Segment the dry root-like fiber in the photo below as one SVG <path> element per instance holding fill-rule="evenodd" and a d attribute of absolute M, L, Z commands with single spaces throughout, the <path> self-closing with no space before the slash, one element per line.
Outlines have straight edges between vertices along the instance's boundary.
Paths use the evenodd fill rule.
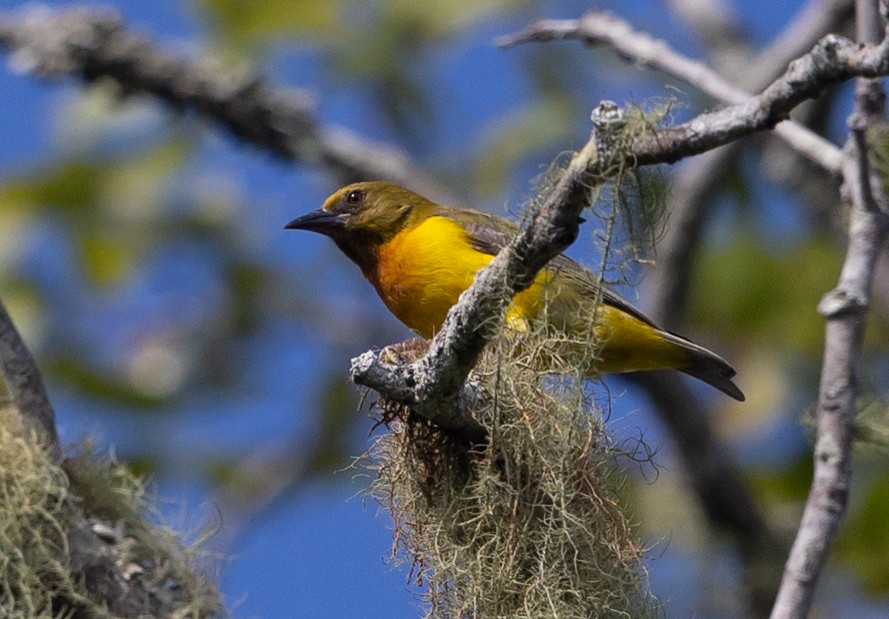
<path fill-rule="evenodd" d="M 507 337 L 491 346 L 475 374 L 491 392 L 490 405 L 476 415 L 491 437 L 486 445 L 469 445 L 464 439 L 440 431 L 435 425 L 411 415 L 409 410 L 386 401 L 377 402 L 389 431 L 380 437 L 372 453 L 377 476 L 371 491 L 392 514 L 395 525 L 395 555 L 409 563 L 433 617 L 517 617 L 540 618 L 639 617 L 656 614 L 654 601 L 648 594 L 640 550 L 617 496 L 623 480 L 614 463 L 615 449 L 607 440 L 600 416 L 581 383 L 552 370 L 568 369 L 553 358 L 551 342 L 540 335 L 525 335 L 520 341 Z"/>
<path fill-rule="evenodd" d="M 375 405 L 389 431 L 381 436 L 370 454 L 377 476 L 370 492 L 391 512 L 395 526 L 394 555 L 410 564 L 432 617 L 474 618 L 540 618 L 641 617 L 658 615 L 657 604 L 648 591 L 641 553 L 618 495 L 624 480 L 614 460 L 618 452 L 605 433 L 602 415 L 585 390 L 583 376 L 595 367 L 597 330 L 607 337 L 596 321 L 596 299 L 585 299 L 569 309 L 559 307 L 547 326 L 547 309 L 526 324 L 508 323 L 506 333 L 490 344 L 470 378 L 489 394 L 488 403 L 474 414 L 489 436 L 486 444 L 473 444 L 413 415 L 409 409 L 382 399 Z M 636 135 L 649 130 L 669 111 L 668 103 L 648 113 L 632 105 L 600 140 L 601 176 L 589 179 L 590 215 L 598 221 L 594 235 L 600 254 L 599 281 L 642 257 L 656 235 L 663 212 L 656 179 L 644 178 L 624 156 Z M 424 353 L 414 342 L 390 352 L 403 362 Z M 540 196 L 561 177 L 558 164 L 544 175 Z M 556 326 L 579 312 L 589 312 L 589 319 Z M 554 296 L 552 301 L 566 305 L 565 298 Z"/>

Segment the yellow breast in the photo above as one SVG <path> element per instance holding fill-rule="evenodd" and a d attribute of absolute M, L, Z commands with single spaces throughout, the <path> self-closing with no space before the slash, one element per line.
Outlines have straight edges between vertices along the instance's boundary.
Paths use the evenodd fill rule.
<path fill-rule="evenodd" d="M 380 248 L 374 284 L 383 301 L 397 318 L 424 337 L 430 338 L 439 330 L 451 306 L 455 304 L 460 294 L 470 286 L 477 271 L 489 263 L 493 257 L 473 248 L 468 234 L 459 224 L 445 217 L 433 216 L 414 227 L 404 230 Z M 507 318 L 514 326 L 535 314 L 540 310 L 540 287 L 547 276 L 541 275 L 532 287 L 515 297 Z"/>

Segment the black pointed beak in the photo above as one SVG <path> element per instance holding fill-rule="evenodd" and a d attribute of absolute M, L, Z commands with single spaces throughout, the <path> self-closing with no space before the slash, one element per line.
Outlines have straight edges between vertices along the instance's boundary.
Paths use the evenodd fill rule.
<path fill-rule="evenodd" d="M 318 209 L 301 216 L 288 223 L 284 228 L 294 230 L 307 230 L 328 235 L 333 231 L 342 228 L 344 223 L 338 215 L 329 212 L 322 209 Z"/>

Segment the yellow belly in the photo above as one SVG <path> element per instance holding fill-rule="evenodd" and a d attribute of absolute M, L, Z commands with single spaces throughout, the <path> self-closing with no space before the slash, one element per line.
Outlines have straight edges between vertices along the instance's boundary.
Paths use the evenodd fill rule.
<path fill-rule="evenodd" d="M 460 225 L 445 217 L 430 217 L 419 225 L 399 235 L 380 248 L 375 285 L 383 301 L 396 317 L 423 337 L 430 338 L 440 329 L 449 309 L 455 304 L 460 294 L 470 286 L 476 273 L 492 260 L 493 256 L 475 250 L 471 245 L 468 234 Z M 509 310 L 508 321 L 515 325 L 539 312 L 541 295 L 540 288 L 548 276 L 543 272 L 532 287 L 515 296 Z"/>
<path fill-rule="evenodd" d="M 372 280 L 381 298 L 393 314 L 409 327 L 425 338 L 431 338 L 441 327 L 449 310 L 462 292 L 470 286 L 477 271 L 488 264 L 493 257 L 473 248 L 467 233 L 458 223 L 443 217 L 430 217 L 419 225 L 398 235 L 379 249 L 376 276 Z M 567 335 L 559 353 L 585 360 L 587 374 L 681 367 L 687 360 L 683 349 L 663 339 L 658 330 L 613 306 L 603 305 L 596 310 L 594 302 L 573 292 L 561 293 L 559 275 L 543 270 L 532 286 L 515 297 L 508 311 L 507 322 L 512 328 L 522 329 L 547 306 L 547 322 Z M 592 338 L 599 348 L 592 356 L 580 348 L 589 345 Z M 596 337 L 590 338 L 590 330 L 594 331 Z M 590 318 L 595 310 L 595 321 Z"/>

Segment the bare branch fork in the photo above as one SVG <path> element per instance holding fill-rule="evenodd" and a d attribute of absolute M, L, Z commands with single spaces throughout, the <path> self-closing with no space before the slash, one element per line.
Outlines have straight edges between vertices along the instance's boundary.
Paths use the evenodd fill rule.
<path fill-rule="evenodd" d="M 609 13 L 591 12 L 582 17 L 584 31 L 600 33 L 602 45 L 619 48 L 618 55 L 632 63 L 663 71 L 726 103 L 738 103 L 771 83 L 784 72 L 790 61 L 806 53 L 826 34 L 837 31 L 853 13 L 854 0 L 809 0 L 762 51 L 754 53 L 746 47 L 742 26 L 733 20 L 729 1 L 670 0 L 667 4 L 703 38 L 718 69 L 736 76 L 731 82 L 699 60 L 688 57 Z M 668 372 L 651 372 L 626 375 L 645 391 L 671 432 L 690 483 L 713 529 L 731 538 L 741 562 L 747 615 L 764 616 L 772 609 L 784 557 L 784 541 L 765 518 L 740 478 L 728 448 L 713 429 L 712 415 L 679 378 Z M 669 226 L 658 248 L 657 267 L 646 277 L 653 319 L 668 328 L 681 331 L 692 261 L 701 237 L 700 232 L 715 195 L 743 148 L 762 144 L 738 141 L 690 160 L 676 175 L 668 199 Z M 843 160 L 842 150 L 799 123 L 782 122 L 774 129 L 801 154 L 838 177 Z M 508 43 L 540 29 L 572 31 L 581 20 L 549 20 L 532 25 L 522 32 L 500 40 Z"/>
<path fill-rule="evenodd" d="M 500 38 L 499 45 L 506 47 L 529 41 L 547 41 L 570 38 L 578 39 L 590 45 L 608 44 L 622 57 L 657 68 L 682 79 L 721 100 L 735 105 L 715 112 L 701 115 L 689 122 L 651 136 L 641 136 L 634 150 L 640 163 L 670 162 L 714 148 L 709 140 L 718 139 L 719 130 L 706 138 L 697 136 L 699 126 L 705 124 L 714 128 L 722 125 L 730 135 L 725 143 L 754 131 L 771 128 L 791 145 L 830 171 L 839 173 L 842 159 L 839 149 L 821 137 L 793 121 L 784 122 L 792 109 L 807 99 L 816 97 L 827 87 L 854 77 L 877 77 L 885 74 L 889 65 L 889 43 L 884 39 L 879 45 L 861 46 L 846 38 L 833 34 L 825 36 L 809 53 L 791 63 L 786 72 L 754 98 L 705 65 L 681 55 L 664 42 L 637 31 L 626 22 L 608 13 L 594 11 L 577 20 L 543 20 L 521 32 Z M 663 146 L 673 142 L 675 159 L 663 159 Z M 743 118 L 745 123 L 736 123 L 737 118 Z"/>
<path fill-rule="evenodd" d="M 806 83 L 817 91 L 818 83 L 858 76 L 855 110 L 849 120 L 854 158 L 845 157 L 838 149 L 803 128 L 793 125 L 788 139 L 788 122 L 778 126 L 787 142 L 829 170 L 842 172 L 845 188 L 853 206 L 850 220 L 848 252 L 837 288 L 826 295 L 818 309 L 827 318 L 826 341 L 818 408 L 818 437 L 815 448 L 815 476 L 798 534 L 787 563 L 772 617 L 806 617 L 820 572 L 846 507 L 851 476 L 851 440 L 857 390 L 856 373 L 876 261 L 889 230 L 889 208 L 880 177 L 869 160 L 868 138 L 877 126 L 886 127 L 882 82 L 865 79 L 887 74 L 887 40 L 884 32 L 881 44 L 861 45 L 831 34 L 822 39 L 812 52 L 791 64 L 783 76 L 771 84 L 759 96 L 673 129 L 680 138 L 685 127 L 710 125 L 729 110 L 741 111 L 757 104 L 763 108 L 747 117 L 752 124 L 787 114 L 797 103 L 794 98 L 813 96 L 805 87 L 792 94 L 795 85 Z M 628 24 L 606 14 L 593 13 L 580 20 L 539 22 L 525 31 L 502 41 L 507 45 L 525 41 L 574 37 L 592 44 L 605 42 L 615 47 L 619 53 L 680 76 L 714 96 L 730 102 L 742 94 L 714 72 L 675 53 L 666 44 L 632 31 Z M 877 42 L 881 37 L 874 2 L 863 0 L 858 2 L 859 40 Z M 797 133 L 815 145 L 815 149 L 801 148 Z M 653 141 L 660 143 L 661 131 L 653 136 Z"/>

